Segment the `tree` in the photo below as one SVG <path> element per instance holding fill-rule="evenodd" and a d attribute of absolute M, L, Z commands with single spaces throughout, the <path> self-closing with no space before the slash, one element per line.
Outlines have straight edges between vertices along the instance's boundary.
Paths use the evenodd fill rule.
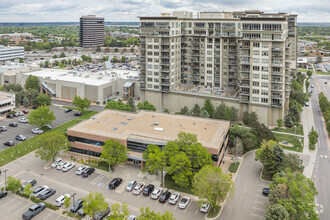
<path fill-rule="evenodd" d="M 137 108 L 139 110 L 143 110 L 156 111 L 156 109 L 154 105 L 152 105 L 149 101 L 146 101 L 138 103 Z"/>
<path fill-rule="evenodd" d="M 12 192 L 14 193 L 19 190 L 22 186 L 21 181 L 20 179 L 17 179 L 11 176 L 10 175 L 7 179 L 7 190 Z"/>
<path fill-rule="evenodd" d="M 48 107 L 44 106 L 40 106 L 35 110 L 30 112 L 27 118 L 29 120 L 29 124 L 39 126 L 41 127 L 46 125 L 50 125 L 56 118 L 54 115 L 54 112 L 49 109 Z"/>
<path fill-rule="evenodd" d="M 25 97 L 24 96 L 23 103 L 24 107 L 28 107 L 30 104 L 29 99 Z"/>
<path fill-rule="evenodd" d="M 127 59 L 125 56 L 122 56 L 121 59 L 121 63 L 125 63 Z"/>
<path fill-rule="evenodd" d="M 126 203 L 122 203 L 122 205 L 118 204 L 120 203 L 116 203 L 111 206 L 111 215 L 108 217 L 106 218 L 109 220 L 126 220 L 128 215 L 129 215 L 129 211 L 128 207 Z"/>
<path fill-rule="evenodd" d="M 309 148 L 313 149 L 315 148 L 315 144 L 316 144 L 318 140 L 318 136 L 319 137 L 317 132 L 315 131 L 313 127 L 312 128 L 312 129 L 308 135 L 309 141 Z"/>
<path fill-rule="evenodd" d="M 256 137 L 258 141 L 258 143 L 260 143 L 265 140 L 267 141 L 270 140 L 276 140 L 276 139 L 272 131 L 264 124 L 260 124 L 259 122 L 255 123 L 253 121 L 252 127 L 252 131 Z"/>
<path fill-rule="evenodd" d="M 310 78 L 312 75 L 312 71 L 308 70 L 307 73 L 307 74 Z"/>
<path fill-rule="evenodd" d="M 241 139 L 238 135 L 236 138 L 235 136 L 234 145 L 235 153 L 236 157 L 241 156 L 243 152 L 243 144 Z"/>
<path fill-rule="evenodd" d="M 23 190 L 24 193 L 29 196 L 31 195 L 33 191 L 32 191 L 31 187 L 32 187 L 30 183 L 26 185 L 25 186 Z"/>
<path fill-rule="evenodd" d="M 68 208 L 69 207 L 71 202 L 71 198 L 67 196 L 65 196 L 64 204 L 63 204 L 65 208 Z"/>
<path fill-rule="evenodd" d="M 146 207 L 144 210 L 143 206 L 140 210 L 140 217 L 139 215 L 138 220 L 175 220 L 173 213 L 170 212 L 166 210 L 164 214 L 159 213 L 159 212 L 157 213 L 153 211 L 151 211 L 149 207 Z"/>
<path fill-rule="evenodd" d="M 26 90 L 31 89 L 33 89 L 39 91 L 40 87 L 39 84 L 40 86 L 40 81 L 38 77 L 31 75 L 29 75 L 26 80 L 25 85 L 26 86 L 24 86 Z"/>
<path fill-rule="evenodd" d="M 98 193 L 90 192 L 87 197 L 82 198 L 83 202 L 83 211 L 92 218 L 94 218 L 95 214 L 108 208 L 109 205 L 108 204 L 102 194 L 103 193 Z"/>
<path fill-rule="evenodd" d="M 136 112 L 136 108 L 135 103 L 132 97 L 131 96 L 128 100 L 128 103 L 132 110 L 132 112 Z"/>
<path fill-rule="evenodd" d="M 54 53 L 53 59 L 55 59 L 59 57 L 55 54 Z"/>
<path fill-rule="evenodd" d="M 258 143 L 257 137 L 250 131 L 252 130 L 244 127 L 241 127 L 236 124 L 235 123 L 233 127 L 230 127 L 229 134 L 229 142 L 230 146 L 234 146 L 234 142 L 236 137 L 240 137 L 241 141 L 242 139 L 243 147 L 243 151 L 246 152 L 248 151 L 257 145 Z"/>
<path fill-rule="evenodd" d="M 197 104 L 196 103 L 191 111 L 191 114 L 194 116 L 200 116 L 201 114 L 201 110 L 199 105 Z"/>
<path fill-rule="evenodd" d="M 259 123 L 258 118 L 258 114 L 257 116 L 256 112 L 253 112 L 249 113 L 246 111 L 244 112 L 243 113 L 243 117 L 242 119 L 244 124 L 248 126 L 251 126 L 255 124 Z"/>
<path fill-rule="evenodd" d="M 132 109 L 130 105 L 128 103 L 126 104 L 119 100 L 119 101 L 112 100 L 110 101 L 106 104 L 105 109 L 113 109 L 123 111 L 132 111 Z"/>
<path fill-rule="evenodd" d="M 115 48 L 115 53 L 118 53 L 118 48 Z"/>
<path fill-rule="evenodd" d="M 204 166 L 199 172 L 195 174 L 192 185 L 193 187 L 194 194 L 201 198 L 205 198 L 209 202 L 210 202 L 212 207 L 216 206 L 225 199 L 228 193 L 233 186 L 233 181 L 228 175 L 223 173 L 220 167 L 208 166 Z"/>
<path fill-rule="evenodd" d="M 62 58 L 66 57 L 66 54 L 63 52 L 62 51 L 59 57 Z"/>
<path fill-rule="evenodd" d="M 160 171 L 161 175 L 161 183 L 163 186 L 163 172 L 165 168 L 166 164 L 166 157 L 164 152 L 158 146 L 154 145 L 148 145 L 146 151 L 143 152 L 143 159 L 147 160 L 146 161 L 146 166 L 145 164 L 146 169 L 148 169 L 150 173 L 154 174 Z"/>
<path fill-rule="evenodd" d="M 283 126 L 283 120 L 282 119 L 278 119 L 277 122 L 277 127 L 280 128 Z"/>
<path fill-rule="evenodd" d="M 203 109 L 200 116 L 204 118 L 209 118 L 210 116 L 207 110 Z"/>
<path fill-rule="evenodd" d="M 36 103 L 40 106 L 44 105 L 45 106 L 51 105 L 51 99 L 49 95 L 44 94 L 40 94 L 36 99 Z"/>
<path fill-rule="evenodd" d="M 234 107 L 229 108 L 231 109 L 231 121 L 235 122 L 236 121 L 238 120 L 238 109 Z"/>
<path fill-rule="evenodd" d="M 308 90 L 310 84 L 307 78 L 305 82 L 306 90 Z"/>
<path fill-rule="evenodd" d="M 44 67 L 44 63 L 42 61 L 39 63 L 39 67 L 42 68 Z"/>
<path fill-rule="evenodd" d="M 96 48 L 96 52 L 101 52 L 101 47 L 98 45 Z"/>
<path fill-rule="evenodd" d="M 36 102 L 36 100 L 39 94 L 40 94 L 38 90 L 36 90 L 29 88 L 29 89 L 25 91 L 24 96 L 28 98 L 30 103 L 31 104 L 37 103 Z"/>
<path fill-rule="evenodd" d="M 73 101 L 72 104 L 78 108 L 81 113 L 82 113 L 86 110 L 84 109 L 88 109 L 90 107 L 91 101 L 86 98 L 83 99 L 79 96 L 75 96 Z"/>
<path fill-rule="evenodd" d="M 54 132 L 50 133 L 45 133 L 42 138 L 38 139 L 38 140 L 37 144 L 38 148 L 36 152 L 35 151 L 36 157 L 40 157 L 41 160 L 49 161 L 53 162 L 57 156 L 67 153 L 70 147 L 69 144 L 68 140 L 65 135 L 62 134 L 58 132 Z"/>
<path fill-rule="evenodd" d="M 322 57 L 319 55 L 317 55 L 316 62 L 318 63 L 322 63 Z"/>
<path fill-rule="evenodd" d="M 275 141 L 271 140 L 267 142 L 264 141 L 261 146 L 262 147 L 258 149 L 255 154 L 255 160 L 259 161 L 263 164 L 263 168 L 262 172 L 264 176 L 269 177 L 271 178 L 278 170 L 278 164 L 276 156 L 274 154 L 273 149 L 277 144 Z"/>
<path fill-rule="evenodd" d="M 280 204 L 279 204 L 275 203 L 277 204 L 272 204 L 267 206 L 265 218 L 267 220 L 290 220 L 289 215 L 285 208 Z"/>
<path fill-rule="evenodd" d="M 187 106 L 184 106 L 183 109 L 182 107 L 179 113 L 179 114 L 184 115 L 189 115 L 190 113 L 190 112 Z"/>
<path fill-rule="evenodd" d="M 128 149 L 123 145 L 119 143 L 119 142 L 112 139 L 105 141 L 105 144 L 101 147 L 103 147 L 103 150 L 101 156 L 99 157 L 109 165 L 109 171 L 114 169 L 114 167 L 118 165 L 120 163 L 127 161 L 127 157 Z"/>
<path fill-rule="evenodd" d="M 290 170 L 292 173 L 296 173 L 297 172 L 302 174 L 304 170 L 303 161 L 297 154 L 293 153 L 287 153 L 289 154 L 285 154 L 281 163 L 281 170 L 290 169 Z"/>
<path fill-rule="evenodd" d="M 293 127 L 294 125 L 294 123 L 291 116 L 289 115 L 288 114 L 285 118 L 285 126 L 288 127 Z"/>
<path fill-rule="evenodd" d="M 210 99 L 206 99 L 204 103 L 203 110 L 206 110 L 208 113 L 209 117 L 213 117 L 214 112 L 214 108 L 213 104 L 212 104 Z"/>

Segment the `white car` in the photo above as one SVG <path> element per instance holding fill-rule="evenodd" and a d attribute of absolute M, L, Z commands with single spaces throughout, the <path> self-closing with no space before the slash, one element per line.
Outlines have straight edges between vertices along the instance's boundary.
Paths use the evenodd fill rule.
<path fill-rule="evenodd" d="M 62 168 L 62 171 L 66 172 L 75 167 L 75 164 L 73 163 L 68 163 L 67 165 Z"/>
<path fill-rule="evenodd" d="M 59 164 L 59 163 L 63 162 L 63 159 L 61 158 L 59 158 L 55 160 L 51 165 L 52 168 L 56 168 Z"/>
<path fill-rule="evenodd" d="M 132 215 L 130 215 L 127 220 L 136 220 L 136 216 Z"/>
<path fill-rule="evenodd" d="M 180 193 L 176 192 L 174 192 L 171 196 L 169 200 L 169 204 L 175 205 L 179 199 L 180 197 Z"/>
<path fill-rule="evenodd" d="M 45 191 L 49 188 L 47 185 L 42 185 L 44 186 L 40 186 L 35 189 L 32 193 L 31 195 L 35 197 L 38 197 L 40 194 L 41 193 Z"/>
<path fill-rule="evenodd" d="M 179 203 L 178 207 L 182 209 L 185 209 L 188 205 L 190 202 L 190 198 L 186 196 L 184 196 Z"/>
<path fill-rule="evenodd" d="M 82 166 L 78 168 L 76 172 L 77 175 L 81 175 L 84 170 L 90 167 L 88 166 Z"/>
<path fill-rule="evenodd" d="M 68 198 L 72 197 L 68 194 L 63 194 L 65 195 L 62 195 L 55 200 L 54 205 L 59 207 L 63 205 L 66 198 L 66 197 L 70 197 Z"/>
<path fill-rule="evenodd" d="M 157 188 L 154 190 L 153 191 L 151 195 L 151 198 L 156 200 L 157 199 L 158 199 L 160 195 L 161 195 L 163 190 L 161 188 Z"/>
<path fill-rule="evenodd" d="M 209 211 L 210 207 L 210 203 L 208 202 L 203 202 L 200 208 L 200 211 L 203 213 L 207 213 Z"/>
<path fill-rule="evenodd" d="M 43 132 L 44 131 L 38 128 L 35 128 L 31 130 L 32 133 L 37 134 L 42 134 Z"/>
<path fill-rule="evenodd" d="M 57 165 L 57 170 L 63 170 L 61 169 L 69 163 L 70 162 L 63 161 L 61 162 Z"/>
<path fill-rule="evenodd" d="M 133 181 L 130 181 L 126 188 L 126 190 L 130 192 L 131 191 L 132 191 L 134 187 L 135 187 L 137 183 L 136 180 L 131 180 Z"/>
<path fill-rule="evenodd" d="M 18 118 L 18 122 L 23 123 L 28 123 L 29 122 L 28 119 L 24 118 L 20 118 L 19 120 Z"/>
<path fill-rule="evenodd" d="M 20 116 L 23 116 L 24 114 L 24 113 L 20 111 L 16 113 Z"/>
<path fill-rule="evenodd" d="M 133 191 L 134 196 L 135 195 L 139 195 L 142 191 L 145 185 L 145 183 L 143 182 L 138 183 L 134 188 Z"/>

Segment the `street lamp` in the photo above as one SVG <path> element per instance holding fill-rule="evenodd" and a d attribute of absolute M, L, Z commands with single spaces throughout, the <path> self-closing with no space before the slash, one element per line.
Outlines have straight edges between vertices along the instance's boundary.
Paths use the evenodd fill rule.
<path fill-rule="evenodd" d="M 73 200 L 73 204 L 72 205 L 76 204 L 75 203 L 74 197 L 76 194 L 75 192 L 72 196 Z"/>
<path fill-rule="evenodd" d="M 6 172 L 9 170 L 7 169 L 3 171 L 5 174 L 5 191 L 6 189 Z"/>
<path fill-rule="evenodd" d="M 166 171 L 165 170 L 161 172 L 163 172 L 163 188 L 165 185 L 165 179 Z"/>
<path fill-rule="evenodd" d="M 294 127 L 295 133 L 296 135 L 296 124 Z"/>

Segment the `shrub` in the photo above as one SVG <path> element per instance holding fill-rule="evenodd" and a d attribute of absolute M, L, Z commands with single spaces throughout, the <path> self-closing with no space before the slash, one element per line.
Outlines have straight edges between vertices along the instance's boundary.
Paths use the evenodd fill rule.
<path fill-rule="evenodd" d="M 82 158 L 80 162 L 82 163 L 80 164 L 84 164 L 84 160 Z"/>

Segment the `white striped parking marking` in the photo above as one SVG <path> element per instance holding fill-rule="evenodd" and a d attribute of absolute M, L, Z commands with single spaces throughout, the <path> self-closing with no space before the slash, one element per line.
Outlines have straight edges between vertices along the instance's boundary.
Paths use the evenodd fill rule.
<path fill-rule="evenodd" d="M 196 216 L 199 210 L 200 209 L 197 209 L 194 215 Z"/>
<path fill-rule="evenodd" d="M 185 214 L 188 208 L 191 203 L 190 201 L 189 203 L 186 207 L 184 212 Z"/>
<path fill-rule="evenodd" d="M 49 216 L 53 214 L 54 213 L 50 213 L 50 214 L 43 219 L 43 220 L 47 220 Z"/>
<path fill-rule="evenodd" d="M 30 204 L 28 204 L 22 207 L 22 208 L 15 211 L 14 213 L 22 212 L 23 210 L 27 209 L 28 206 L 30 206 Z"/>
<path fill-rule="evenodd" d="M 7 205 L 16 199 L 17 198 L 13 198 L 13 199 L 6 203 L 1 206 L 2 207 L 6 206 Z"/>
<path fill-rule="evenodd" d="M 265 211 L 265 210 L 260 208 L 254 207 L 251 208 L 262 211 L 266 212 Z"/>
<path fill-rule="evenodd" d="M 8 209 L 8 211 L 10 211 L 15 208 L 24 201 L 21 201 L 15 204 L 15 205 Z"/>
<path fill-rule="evenodd" d="M 91 181 L 91 182 L 89 183 L 94 185 L 98 183 L 97 182 L 101 180 L 104 176 L 102 175 L 100 175 L 98 176 Z"/>
<path fill-rule="evenodd" d="M 264 202 L 256 201 L 254 201 L 254 202 L 262 204 L 266 204 Z"/>
<path fill-rule="evenodd" d="M 260 218 L 265 219 L 265 217 L 259 215 L 253 214 L 250 215 Z"/>

